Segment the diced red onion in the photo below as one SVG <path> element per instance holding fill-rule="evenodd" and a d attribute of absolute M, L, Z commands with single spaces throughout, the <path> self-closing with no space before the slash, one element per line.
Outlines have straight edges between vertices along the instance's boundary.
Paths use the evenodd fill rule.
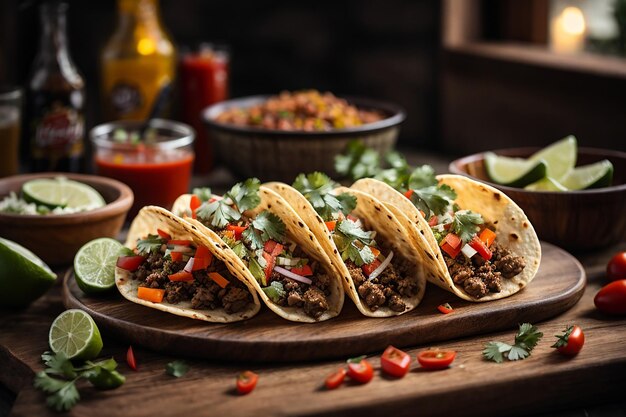
<path fill-rule="evenodd" d="M 378 276 L 387 268 L 391 261 L 394 255 L 393 251 L 390 251 L 389 255 L 388 255 L 384 261 L 382 261 L 380 265 L 369 275 L 368 280 L 372 280 Z"/>
<path fill-rule="evenodd" d="M 274 270 L 284 276 L 290 279 L 301 282 L 307 284 L 312 284 L 312 280 L 303 276 L 294 273 L 286 269 L 279 266 L 274 266 Z"/>
<path fill-rule="evenodd" d="M 191 273 L 193 269 L 194 262 L 194 258 L 192 257 L 191 257 L 183 269 L 186 272 Z"/>

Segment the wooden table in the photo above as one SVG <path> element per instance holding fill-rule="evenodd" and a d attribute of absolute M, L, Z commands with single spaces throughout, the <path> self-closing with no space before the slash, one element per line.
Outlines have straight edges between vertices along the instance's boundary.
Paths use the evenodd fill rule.
<path fill-rule="evenodd" d="M 379 354 L 370 358 L 376 369 L 375 380 L 364 386 L 348 384 L 334 391 L 326 391 L 322 385 L 326 376 L 341 366 L 341 361 L 289 364 L 264 364 L 230 363 L 206 360 L 187 360 L 191 367 L 189 374 L 177 379 L 164 374 L 165 365 L 178 357 L 159 354 L 143 349 L 135 349 L 140 372 L 133 372 L 125 364 L 126 343 L 104 333 L 105 347 L 101 356 L 113 356 L 120 364 L 119 369 L 128 379 L 118 390 L 102 392 L 81 385 L 81 400 L 70 414 L 75 416 L 258 415 L 383 415 L 390 416 L 429 415 L 480 416 L 525 415 L 575 409 L 568 416 L 583 415 L 582 407 L 604 404 L 595 415 L 611 415 L 624 407 L 623 393 L 626 386 L 626 318 L 607 318 L 594 309 L 593 296 L 603 284 L 606 262 L 615 251 L 626 250 L 626 242 L 601 251 L 578 255 L 588 277 L 588 285 L 582 298 L 575 307 L 558 317 L 538 324 L 545 337 L 527 360 L 500 364 L 483 361 L 481 353 L 484 344 L 492 340 L 512 341 L 516 329 L 441 343 L 439 347 L 458 351 L 453 368 L 437 372 L 425 372 L 417 366 L 402 380 L 393 380 L 382 376 L 379 369 Z M 51 322 L 63 309 L 59 284 L 45 296 L 23 311 L 0 312 L 0 383 L 17 394 L 11 416 L 57 415 L 46 408 L 44 395 L 32 387 L 33 373 L 43 368 L 39 356 L 47 349 L 47 335 Z M 551 349 L 554 334 L 560 333 L 567 324 L 578 324 L 585 330 L 586 342 L 583 351 L 575 358 L 564 358 Z M 249 368 L 260 374 L 259 384 L 253 393 L 244 397 L 238 396 L 234 389 L 236 374 Z M 413 356 L 426 346 L 415 346 L 407 351 Z"/>

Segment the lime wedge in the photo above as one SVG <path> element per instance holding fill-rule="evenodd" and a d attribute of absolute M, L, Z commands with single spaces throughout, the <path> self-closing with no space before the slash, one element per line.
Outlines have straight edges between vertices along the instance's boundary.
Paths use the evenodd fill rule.
<path fill-rule="evenodd" d="M 42 260 L 29 250 L 14 242 L 0 238 L 0 307 L 19 307 L 26 306 L 42 295 L 52 286 L 56 279 L 56 275 L 50 269 Z"/>
<path fill-rule="evenodd" d="M 123 247 L 122 243 L 110 238 L 98 238 L 87 243 L 80 248 L 74 258 L 74 270 L 77 283 L 81 290 L 87 294 L 91 294 L 105 291 L 115 286 L 115 268 L 117 259 Z"/>
<path fill-rule="evenodd" d="M 63 312 L 55 319 L 51 326 L 49 334 L 49 345 L 54 353 L 62 352 L 70 359 L 77 359 L 88 360 L 97 357 L 103 346 L 102 339 L 98 328 L 95 322 L 88 314 L 81 310 L 76 309 L 72 309 Z"/>
<path fill-rule="evenodd" d="M 562 184 L 571 190 L 579 190 L 591 188 L 599 188 L 609 186 L 611 185 L 613 173 L 613 166 L 611 162 L 607 160 L 603 160 L 596 163 L 591 164 L 575 168 L 562 180 Z"/>
<path fill-rule="evenodd" d="M 575 137 L 571 135 L 554 143 L 533 154 L 528 160 L 537 162 L 543 159 L 547 165 L 547 176 L 560 181 L 573 169 L 576 163 L 577 153 L 577 142 Z"/>
<path fill-rule="evenodd" d="M 549 177 L 545 177 L 545 178 L 533 183 L 526 186 L 525 189 L 531 191 L 568 191 L 568 189 L 554 179 Z"/>
<path fill-rule="evenodd" d="M 93 209 L 102 207 L 106 204 L 103 198 L 95 189 L 88 185 L 61 177 L 53 179 L 38 179 L 29 181 L 23 184 L 22 191 L 25 200 L 39 205 L 43 205 L 53 209 L 57 207 L 79 208 L 88 207 Z"/>
<path fill-rule="evenodd" d="M 488 151 L 485 155 L 485 168 L 491 180 L 499 184 L 515 187 L 523 187 L 531 183 L 538 181 L 546 176 L 547 166 L 543 160 L 535 161 L 530 161 L 525 159 L 500 156 Z"/>

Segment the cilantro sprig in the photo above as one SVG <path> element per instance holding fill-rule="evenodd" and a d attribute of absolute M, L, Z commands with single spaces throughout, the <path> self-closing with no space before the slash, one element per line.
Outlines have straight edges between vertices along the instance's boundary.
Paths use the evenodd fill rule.
<path fill-rule="evenodd" d="M 479 225 L 485 222 L 480 214 L 467 210 L 460 210 L 455 213 L 453 222 L 452 223 L 452 229 L 460 238 L 464 242 L 469 242 L 479 230 Z"/>
<path fill-rule="evenodd" d="M 251 222 L 249 226 L 242 233 L 242 238 L 252 250 L 263 248 L 265 242 L 271 239 L 276 241 L 283 242 L 286 225 L 277 215 L 268 211 L 263 211 L 256 216 Z"/>
<path fill-rule="evenodd" d="M 498 363 L 502 363 L 505 358 L 511 361 L 522 360 L 530 356 L 531 352 L 543 336 L 543 333 L 538 331 L 537 327 L 529 323 L 524 323 L 519 326 L 519 330 L 515 337 L 515 343 L 511 345 L 502 342 L 492 341 L 486 344 L 482 355 L 488 360 Z"/>
<path fill-rule="evenodd" d="M 125 383 L 125 377 L 116 371 L 117 363 L 113 358 L 101 360 L 96 362 L 88 361 L 77 367 L 61 352 L 55 354 L 51 352 L 46 352 L 40 356 L 47 369 L 36 373 L 34 380 L 34 387 L 43 391 L 48 394 L 46 402 L 49 407 L 57 411 L 68 411 L 81 399 L 76 383 L 81 379 L 86 379 L 98 389 L 114 389 Z"/>
<path fill-rule="evenodd" d="M 332 220 L 334 214 L 340 212 L 346 215 L 353 211 L 356 206 L 356 198 L 348 193 L 343 193 L 337 196 L 332 194 L 332 190 L 338 185 L 329 177 L 321 172 L 314 172 L 306 175 L 302 174 L 298 175 L 292 186 L 299 191 L 312 205 L 316 211 L 324 221 L 328 221 Z"/>
<path fill-rule="evenodd" d="M 197 209 L 196 214 L 198 218 L 216 228 L 221 229 L 230 223 L 236 222 L 240 220 L 243 212 L 247 210 L 255 208 L 260 202 L 259 190 L 260 182 L 257 178 L 250 178 L 245 181 L 235 184 L 229 191 L 224 194 L 222 199 L 216 200 L 212 202 L 206 201 Z"/>
<path fill-rule="evenodd" d="M 157 235 L 148 234 L 147 237 L 139 239 L 137 242 L 137 250 L 140 255 L 147 255 L 151 253 L 156 253 L 160 251 L 161 246 L 167 242 L 167 240 Z"/>
<path fill-rule="evenodd" d="M 376 259 L 369 246 L 373 243 L 372 232 L 365 231 L 361 228 L 356 223 L 348 219 L 338 222 L 333 237 L 337 247 L 341 254 L 342 259 L 345 261 L 349 259 L 358 266 L 371 263 Z"/>

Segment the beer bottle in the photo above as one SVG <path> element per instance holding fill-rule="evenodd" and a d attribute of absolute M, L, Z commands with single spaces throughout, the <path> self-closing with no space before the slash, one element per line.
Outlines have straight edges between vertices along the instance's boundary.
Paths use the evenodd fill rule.
<path fill-rule="evenodd" d="M 69 53 L 66 32 L 66 21 L 67 3 L 53 1 L 44 3 L 39 7 L 42 26 L 41 40 L 27 88 L 26 105 L 26 143 L 23 147 L 27 164 L 33 172 L 48 171 L 79 172 L 83 169 L 84 157 L 84 137 L 85 129 L 84 116 L 85 94 L 84 81 L 72 60 Z"/>
<path fill-rule="evenodd" d="M 118 0 L 118 21 L 116 29 L 109 40 L 101 55 L 102 90 L 105 118 L 110 121 L 123 119 L 142 120 L 147 117 L 158 94 L 165 85 L 173 82 L 176 65 L 176 49 L 160 21 L 158 0 Z"/>

